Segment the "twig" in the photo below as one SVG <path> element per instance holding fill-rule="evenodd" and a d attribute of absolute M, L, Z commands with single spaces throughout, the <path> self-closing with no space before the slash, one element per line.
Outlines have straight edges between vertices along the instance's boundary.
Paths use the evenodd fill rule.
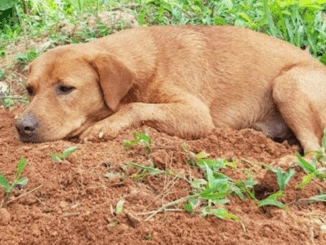
<path fill-rule="evenodd" d="M 35 188 L 28 192 L 24 193 L 13 199 L 7 202 L 6 201 L 6 205 L 18 199 L 31 193 L 37 190 L 43 186 L 42 183 L 41 185 Z"/>
<path fill-rule="evenodd" d="M 22 96 L 2 96 L 4 97 L 0 97 L 1 98 L 13 99 L 20 100 L 29 100 L 27 99 Z"/>
<path fill-rule="evenodd" d="M 128 4 L 122 5 L 112 8 L 111 11 L 120 10 L 126 8 L 135 9 L 140 6 L 139 4 L 135 3 L 132 3 Z"/>
<path fill-rule="evenodd" d="M 166 204 L 162 206 L 162 207 L 155 211 L 153 211 L 153 212 L 150 216 L 145 219 L 145 221 L 148 221 L 149 220 L 158 213 L 163 211 L 168 207 L 181 203 L 196 195 L 191 195 L 193 196 L 187 196 L 174 201 Z"/>
<path fill-rule="evenodd" d="M 183 212 L 186 210 L 182 209 L 165 209 L 164 212 Z M 147 212 L 137 213 L 137 215 L 149 215 L 154 213 L 157 211 L 151 211 Z"/>
<path fill-rule="evenodd" d="M 183 171 L 181 172 L 174 177 L 165 187 L 160 194 L 155 197 L 143 210 L 144 210 L 148 207 L 156 200 L 161 196 L 168 190 L 173 187 L 177 179 L 179 179 L 183 173 Z"/>
<path fill-rule="evenodd" d="M 67 213 L 63 215 L 63 217 L 76 216 L 80 215 L 79 211 L 78 213 Z"/>
<path fill-rule="evenodd" d="M 247 230 L 244 223 L 242 223 L 244 222 L 240 220 L 240 223 L 245 233 L 247 233 Z"/>

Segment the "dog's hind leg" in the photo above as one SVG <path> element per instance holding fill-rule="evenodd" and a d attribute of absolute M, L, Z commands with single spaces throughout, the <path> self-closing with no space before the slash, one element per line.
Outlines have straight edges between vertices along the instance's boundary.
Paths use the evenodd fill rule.
<path fill-rule="evenodd" d="M 287 71 L 283 72 L 280 76 L 276 78 L 273 84 L 273 99 L 283 119 L 295 135 L 300 142 L 305 152 L 312 150 L 316 150 L 320 147 L 323 130 L 325 126 L 326 114 L 326 71 L 323 67 L 315 66 L 304 66 L 302 67 L 295 67 Z"/>

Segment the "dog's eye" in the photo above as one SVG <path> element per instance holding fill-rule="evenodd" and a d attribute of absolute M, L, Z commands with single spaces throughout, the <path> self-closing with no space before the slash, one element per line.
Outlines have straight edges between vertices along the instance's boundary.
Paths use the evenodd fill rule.
<path fill-rule="evenodd" d="M 33 94 L 33 88 L 32 87 L 28 87 L 26 88 L 29 95 L 30 96 L 34 95 Z"/>
<path fill-rule="evenodd" d="M 63 95 L 71 93 L 75 88 L 76 87 L 61 85 L 60 85 L 56 87 L 56 92 L 60 95 L 65 94 Z"/>

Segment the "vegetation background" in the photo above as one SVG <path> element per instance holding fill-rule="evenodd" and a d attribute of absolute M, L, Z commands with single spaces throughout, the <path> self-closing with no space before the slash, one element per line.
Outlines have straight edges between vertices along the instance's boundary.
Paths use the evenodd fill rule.
<path fill-rule="evenodd" d="M 16 74 L 24 74 L 28 63 L 47 50 L 58 45 L 73 43 L 84 42 L 112 33 L 113 29 L 102 23 L 98 16 L 103 11 L 109 11 L 118 10 L 135 16 L 140 26 L 161 25 L 184 25 L 188 24 L 207 25 L 233 25 L 244 28 L 248 28 L 283 39 L 303 49 L 307 49 L 317 59 L 326 64 L 326 0 L 208 0 L 204 1 L 200 0 L 105 0 L 0 0 L 0 81 L 6 81 L 9 88 L 1 98 L 2 104 L 7 107 L 11 107 L 18 101 L 27 101 L 23 89 L 24 77 Z M 77 34 L 69 35 L 60 29 L 68 25 L 81 28 Z M 86 16 L 95 18 L 96 24 L 90 29 Z M 22 89 L 16 89 L 12 84 L 17 84 Z M 124 28 L 123 24 L 120 29 Z"/>

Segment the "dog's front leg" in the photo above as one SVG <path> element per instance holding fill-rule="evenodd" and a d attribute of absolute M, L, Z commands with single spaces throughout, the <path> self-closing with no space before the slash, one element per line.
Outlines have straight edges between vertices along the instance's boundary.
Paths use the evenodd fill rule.
<path fill-rule="evenodd" d="M 90 140 L 90 141 L 98 139 L 98 138 L 109 139 L 116 137 L 121 131 L 132 126 L 136 126 L 141 124 L 145 124 L 153 127 L 161 131 L 172 135 L 176 135 L 185 138 L 197 138 L 203 135 L 214 127 L 208 106 L 198 99 L 194 97 L 175 103 L 156 104 L 140 103 L 133 103 L 122 105 L 118 111 L 113 115 L 98 122 L 86 130 L 80 135 L 80 139 L 85 141 Z"/>

